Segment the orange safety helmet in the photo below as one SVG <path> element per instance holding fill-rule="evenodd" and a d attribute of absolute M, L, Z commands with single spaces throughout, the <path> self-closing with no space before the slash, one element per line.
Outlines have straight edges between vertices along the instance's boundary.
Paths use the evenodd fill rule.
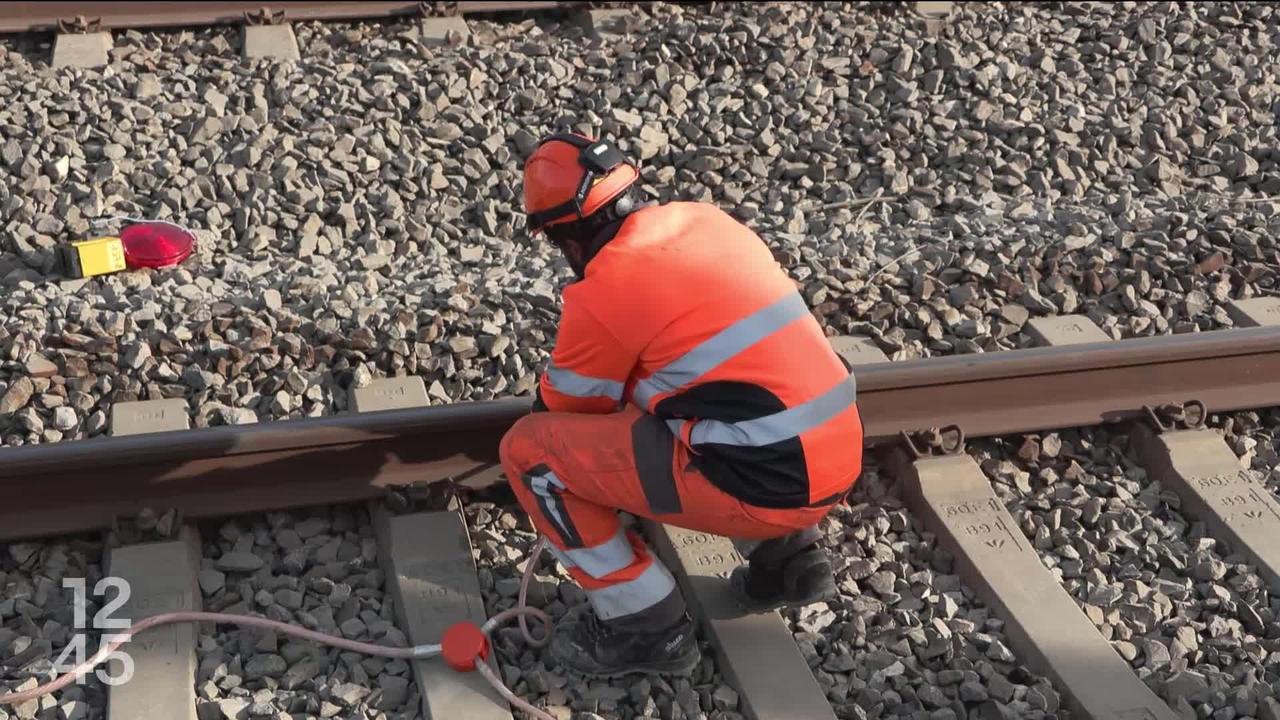
<path fill-rule="evenodd" d="M 575 133 L 553 135 L 543 140 L 524 165 L 524 202 L 529 230 L 534 234 L 548 226 L 572 222 L 594 214 L 625 192 L 640 177 L 637 167 L 626 161 L 621 152 L 607 140 L 598 141 Z"/>

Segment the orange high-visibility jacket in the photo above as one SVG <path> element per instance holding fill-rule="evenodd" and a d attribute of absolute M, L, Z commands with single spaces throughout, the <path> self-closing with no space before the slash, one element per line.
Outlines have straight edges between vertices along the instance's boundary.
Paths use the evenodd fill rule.
<path fill-rule="evenodd" d="M 757 235 L 716 207 L 705 204 L 676 202 L 636 210 L 587 266 L 584 279 L 565 288 L 561 323 L 550 364 L 539 382 L 543 401 L 550 411 L 609 413 L 629 402 L 661 418 L 693 452 L 698 469 L 722 491 L 752 505 L 779 509 L 825 503 L 849 488 L 861 469 L 863 427 L 855 403 L 855 380 L 833 349 L 793 283 Z"/>

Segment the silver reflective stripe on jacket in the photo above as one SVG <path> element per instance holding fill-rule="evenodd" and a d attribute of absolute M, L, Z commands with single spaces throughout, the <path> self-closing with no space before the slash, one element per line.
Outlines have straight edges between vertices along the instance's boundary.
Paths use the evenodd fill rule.
<path fill-rule="evenodd" d="M 642 408 L 647 408 L 651 400 L 657 395 L 675 390 L 696 380 L 743 351 L 763 340 L 809 312 L 800 294 L 793 292 L 768 306 L 734 323 L 696 346 L 649 377 L 637 383 L 633 392 L 633 401 Z"/>
<path fill-rule="evenodd" d="M 571 370 L 557 367 L 553 363 L 548 366 L 546 373 L 556 391 L 562 394 L 581 398 L 606 397 L 616 401 L 621 399 L 624 391 L 624 384 L 618 381 L 581 375 Z"/>
<path fill-rule="evenodd" d="M 654 397 L 694 382 L 728 360 L 806 315 L 808 309 L 799 293 L 795 292 L 736 322 L 692 349 L 634 386 L 633 401 L 645 410 Z M 690 432 L 690 445 L 710 443 L 737 446 L 765 446 L 798 436 L 821 425 L 850 407 L 856 400 L 856 383 L 852 374 L 827 391 L 802 404 L 763 417 L 736 422 L 707 419 L 696 421 Z M 670 419 L 665 422 L 677 437 L 681 436 L 686 420 Z"/>
<path fill-rule="evenodd" d="M 736 422 L 727 422 L 711 419 L 704 419 L 695 422 L 690 432 L 690 445 L 711 443 L 726 445 L 760 447 L 798 436 L 821 425 L 850 407 L 856 401 L 856 381 L 851 374 L 834 387 L 816 398 L 791 408 L 758 418 Z M 678 437 L 686 421 L 682 420 L 667 420 L 668 425 Z"/>

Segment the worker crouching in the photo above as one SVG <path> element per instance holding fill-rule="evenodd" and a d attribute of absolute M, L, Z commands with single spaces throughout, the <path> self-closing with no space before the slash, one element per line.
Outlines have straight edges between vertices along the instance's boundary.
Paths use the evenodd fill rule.
<path fill-rule="evenodd" d="M 692 622 L 673 576 L 636 533 L 623 531 L 618 511 L 733 539 L 750 562 L 731 576 L 731 585 L 745 609 L 756 611 L 819 601 L 834 591 L 832 567 L 819 543 L 818 522 L 847 494 L 861 471 L 862 425 L 856 406 L 854 377 L 833 350 L 796 288 L 760 237 L 719 209 L 703 203 L 640 204 L 634 187 L 639 171 L 611 144 L 568 133 L 545 139 L 525 164 L 524 199 L 532 232 L 543 232 L 563 253 L 579 279 L 564 290 L 561 322 L 550 363 L 540 379 L 533 413 L 517 422 L 501 442 L 501 461 L 519 501 L 591 603 L 591 612 L 569 630 L 558 633 L 550 649 L 560 664 L 587 676 L 606 677 L 634 672 L 689 673 L 701 660 Z"/>

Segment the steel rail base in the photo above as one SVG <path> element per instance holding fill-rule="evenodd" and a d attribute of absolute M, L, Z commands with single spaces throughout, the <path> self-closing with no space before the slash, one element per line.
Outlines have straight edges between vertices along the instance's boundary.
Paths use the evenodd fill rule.
<path fill-rule="evenodd" d="M 98 529 L 147 507 L 159 511 L 175 507 L 187 518 L 216 517 L 239 513 L 369 499 L 391 486 L 451 478 L 473 487 L 503 481 L 496 457 L 501 436 L 530 408 L 527 400 L 512 399 L 111 438 L 102 438 L 0 450 L 0 541 Z M 894 443 L 902 432 L 958 424 L 969 438 L 1121 422 L 1145 415 L 1144 407 L 1196 399 L 1218 412 L 1280 405 L 1280 327 L 1165 336 L 1055 348 L 1041 348 L 860 366 L 855 371 L 868 448 Z"/>

